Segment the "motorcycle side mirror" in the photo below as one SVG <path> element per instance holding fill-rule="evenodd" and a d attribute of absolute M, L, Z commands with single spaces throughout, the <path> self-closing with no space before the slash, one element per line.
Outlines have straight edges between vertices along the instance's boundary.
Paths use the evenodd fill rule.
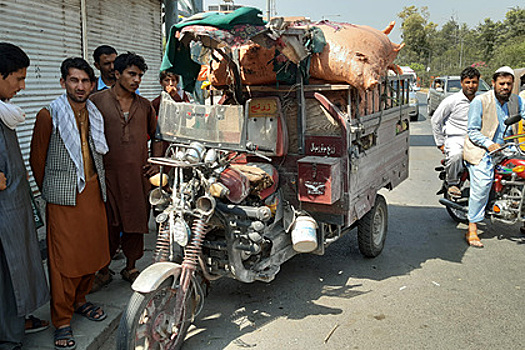
<path fill-rule="evenodd" d="M 521 116 L 519 113 L 508 118 L 504 121 L 505 125 L 508 126 L 512 125 L 520 121 L 521 120 Z"/>

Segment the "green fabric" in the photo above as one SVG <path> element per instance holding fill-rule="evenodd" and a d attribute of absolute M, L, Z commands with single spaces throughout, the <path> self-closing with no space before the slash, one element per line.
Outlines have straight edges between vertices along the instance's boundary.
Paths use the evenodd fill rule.
<path fill-rule="evenodd" d="M 229 14 L 213 13 L 201 16 L 199 19 L 182 22 L 172 26 L 167 44 L 165 53 L 160 68 L 161 72 L 165 70 L 182 76 L 183 89 L 189 92 L 194 92 L 196 79 L 201 67 L 199 64 L 191 60 L 189 47 L 182 45 L 176 37 L 175 34 L 183 28 L 192 25 L 202 25 L 211 26 L 227 30 L 232 28 L 236 25 L 246 24 L 257 25 L 264 25 L 265 23 L 261 18 L 262 13 L 259 9 L 248 7 L 242 7 Z"/>
<path fill-rule="evenodd" d="M 322 52 L 327 42 L 326 41 L 324 34 L 320 28 L 318 27 L 312 27 L 311 30 L 312 34 L 312 38 L 310 42 L 309 43 L 308 41 L 306 46 L 310 49 L 312 53 L 318 53 Z"/>
<path fill-rule="evenodd" d="M 266 24 L 262 17 L 262 11 L 256 8 L 248 7 L 242 7 L 228 14 L 220 13 L 213 13 L 203 16 L 199 16 L 199 19 L 191 20 L 192 16 L 187 20 L 174 25 L 171 30 L 171 35 L 175 31 L 179 30 L 187 26 L 194 25 L 212 26 L 221 29 L 227 30 L 231 29 L 236 25 L 244 24 L 259 25 L 263 26 Z"/>

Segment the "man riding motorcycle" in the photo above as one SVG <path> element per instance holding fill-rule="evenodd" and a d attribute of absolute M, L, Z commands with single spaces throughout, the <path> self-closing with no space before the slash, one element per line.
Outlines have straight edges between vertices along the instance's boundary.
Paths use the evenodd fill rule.
<path fill-rule="evenodd" d="M 457 185 L 460 183 L 459 175 L 463 169 L 463 146 L 467 130 L 468 112 L 470 103 L 474 98 L 479 86 L 480 72 L 476 69 L 472 67 L 467 67 L 461 73 L 460 78 L 462 90 L 444 99 L 439 105 L 431 119 L 432 128 L 436 145 L 445 156 L 446 183 L 448 187 L 449 196 L 460 196 L 461 192 Z"/>
<path fill-rule="evenodd" d="M 471 246 L 482 248 L 482 244 L 477 233 L 477 223 L 484 219 L 485 211 L 494 177 L 494 162 L 489 152 L 496 151 L 502 147 L 505 129 L 504 121 L 512 115 L 519 114 L 525 120 L 525 103 L 520 97 L 511 93 L 514 80 L 514 72 L 508 65 L 498 69 L 493 76 L 492 83 L 494 89 L 477 97 L 471 102 L 468 115 L 468 136 L 465 140 L 464 149 L 464 156 L 470 176 L 470 192 L 468 216 L 469 226 L 466 236 L 467 243 Z M 509 134 L 513 132 L 509 130 Z"/>

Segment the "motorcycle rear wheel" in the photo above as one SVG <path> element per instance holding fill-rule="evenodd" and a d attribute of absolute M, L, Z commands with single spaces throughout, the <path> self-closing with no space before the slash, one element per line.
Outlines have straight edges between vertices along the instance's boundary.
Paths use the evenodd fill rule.
<path fill-rule="evenodd" d="M 178 283 L 173 289 L 173 278 L 168 278 L 153 292 L 146 294 L 134 292 L 122 317 L 120 322 L 117 341 L 117 350 L 149 349 L 162 350 L 177 350 L 181 348 L 191 322 L 192 312 L 191 308 L 192 306 L 193 284 L 190 285 L 183 303 L 184 309 L 181 313 L 180 319 L 176 321 L 172 320 L 174 309 L 176 296 L 179 287 Z M 169 329 L 170 323 L 174 323 L 173 327 Z"/>
<path fill-rule="evenodd" d="M 455 222 L 459 223 L 468 224 L 469 222 L 467 212 L 462 211 L 446 206 L 446 210 L 449 215 Z M 462 206 L 468 210 L 468 200 L 470 189 L 468 181 L 461 184 L 460 188 L 462 195 L 461 199 L 468 199 L 464 201 Z M 445 191 L 444 198 L 452 201 L 456 201 L 448 194 L 448 191 Z"/>

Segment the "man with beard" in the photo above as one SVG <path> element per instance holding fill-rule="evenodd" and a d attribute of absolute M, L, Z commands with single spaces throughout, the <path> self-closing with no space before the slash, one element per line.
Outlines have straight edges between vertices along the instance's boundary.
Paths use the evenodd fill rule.
<path fill-rule="evenodd" d="M 49 276 L 51 288 L 51 318 L 56 329 L 54 339 L 56 349 L 74 349 L 76 346 L 70 323 L 74 312 L 94 321 L 101 321 L 107 317 L 104 311 L 86 300 L 86 294 L 90 291 L 96 272 L 110 261 L 108 244 L 105 205 L 106 193 L 103 155 L 109 152 L 104 133 L 104 122 L 101 114 L 88 97 L 94 87 L 95 77 L 93 70 L 83 58 L 69 58 L 62 62 L 60 84 L 67 91 L 38 113 L 31 145 L 30 161 L 35 179 L 47 204 L 46 208 Z"/>
<path fill-rule="evenodd" d="M 96 68 L 100 71 L 100 75 L 96 83 L 95 87 L 94 92 L 103 90 L 108 89 L 115 84 L 115 77 L 114 62 L 117 56 L 117 51 L 112 47 L 108 45 L 101 45 L 95 49 L 93 54 L 94 64 Z"/>
<path fill-rule="evenodd" d="M 503 135 L 506 128 L 504 121 L 508 118 L 519 113 L 525 120 L 525 103 L 520 97 L 511 93 L 514 80 L 514 71 L 507 65 L 496 70 L 492 80 L 493 90 L 476 97 L 471 103 L 468 116 L 468 136 L 465 140 L 464 155 L 470 175 L 470 191 L 468 217 L 469 225 L 466 237 L 467 243 L 471 246 L 482 248 L 483 246 L 477 234 L 477 223 L 484 219 L 485 211 L 494 177 L 494 162 L 489 152 L 494 151 L 502 147 L 504 137 L 516 132 L 517 124 L 508 130 L 508 135 Z"/>
<path fill-rule="evenodd" d="M 148 179 L 156 170 L 148 165 L 148 135 L 152 142 L 152 155 L 160 155 L 160 143 L 155 140 L 156 122 L 156 114 L 148 100 L 136 94 L 147 67 L 143 57 L 130 52 L 117 56 L 115 63 L 116 84 L 110 89 L 94 94 L 90 98 L 104 116 L 105 132 L 109 147 L 109 151 L 104 158 L 108 196 L 107 208 L 110 249 L 110 256 L 114 255 L 120 243 L 126 259 L 126 266 L 120 273 L 123 279 L 131 283 L 140 275 L 135 265 L 137 260 L 143 256 L 144 234 L 148 233 L 149 206 L 148 197 L 150 186 Z M 94 290 L 111 281 L 111 273 L 108 265 L 97 274 L 98 285 L 94 286 Z"/>
<path fill-rule="evenodd" d="M 26 73 L 30 60 L 23 50 L 11 43 L 0 43 L 0 349 L 20 349 L 25 327 L 27 332 L 34 332 L 49 327 L 49 322 L 37 319 L 32 316 L 24 322 L 24 317 L 47 302 L 49 294 L 38 244 L 30 199 L 30 187 L 15 128 L 25 120 L 25 113 L 17 106 L 9 102 L 18 92 L 25 88 Z"/>
<path fill-rule="evenodd" d="M 463 169 L 463 145 L 467 131 L 468 113 L 470 102 L 473 100 L 478 89 L 480 74 L 478 70 L 472 67 L 467 67 L 461 73 L 460 78 L 462 90 L 444 99 L 437 108 L 431 120 L 435 142 L 437 146 L 445 156 L 446 180 L 448 187 L 448 191 L 451 196 L 461 196 L 461 190 L 456 186 L 460 183 L 459 175 Z"/>

